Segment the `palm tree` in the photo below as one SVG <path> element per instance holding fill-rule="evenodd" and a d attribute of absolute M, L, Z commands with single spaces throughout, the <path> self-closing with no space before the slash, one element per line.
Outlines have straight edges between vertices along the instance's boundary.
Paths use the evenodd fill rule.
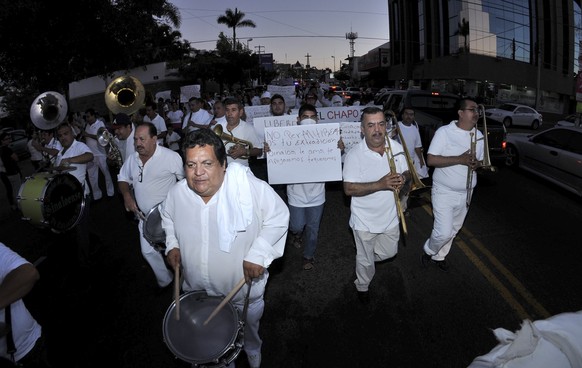
<path fill-rule="evenodd" d="M 256 24 L 251 20 L 243 20 L 245 13 L 239 11 L 236 7 L 233 13 L 232 9 L 228 8 L 225 13 L 217 18 L 217 22 L 220 24 L 224 24 L 233 29 L 233 42 L 232 46 L 234 52 L 236 49 L 236 27 L 250 27 L 255 28 Z"/>

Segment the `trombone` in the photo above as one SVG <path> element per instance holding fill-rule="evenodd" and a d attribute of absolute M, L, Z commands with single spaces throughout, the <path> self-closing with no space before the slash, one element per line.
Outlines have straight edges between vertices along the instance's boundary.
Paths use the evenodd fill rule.
<path fill-rule="evenodd" d="M 482 163 L 477 168 L 494 172 L 498 169 L 492 165 L 490 157 L 488 139 L 488 134 L 485 113 L 485 106 L 481 104 L 477 105 L 479 111 L 479 115 L 483 117 L 483 138 L 477 138 L 478 127 L 476 123 L 475 128 L 475 132 L 471 131 L 470 134 L 470 154 L 472 159 L 476 159 L 476 151 L 477 141 L 483 140 L 484 151 Z M 466 206 L 469 207 L 471 200 L 473 189 L 473 178 L 475 169 L 470 166 L 469 165 L 467 174 L 466 191 L 467 191 Z"/>
<path fill-rule="evenodd" d="M 395 189 L 393 190 L 397 213 L 398 217 L 400 221 L 404 235 L 407 236 L 407 227 L 405 219 L 404 213 L 400 199 L 400 189 Z M 395 162 L 389 136 L 386 132 L 385 137 L 386 145 L 385 150 L 387 157 L 390 169 L 390 173 L 397 173 Z"/>
<path fill-rule="evenodd" d="M 406 145 L 403 135 L 397 121 L 392 125 L 394 125 L 399 140 L 403 148 L 404 153 L 408 167 L 411 178 L 411 183 L 410 188 L 407 193 L 403 193 L 403 196 L 407 194 L 411 194 L 416 191 L 422 191 L 432 188 L 424 184 L 419 177 Z"/>
<path fill-rule="evenodd" d="M 242 145 L 246 147 L 247 151 L 247 155 L 239 157 L 243 159 L 248 159 L 250 151 L 253 149 L 253 144 L 249 141 L 238 138 L 233 135 L 231 131 L 230 134 L 224 133 L 222 125 L 218 124 L 211 130 L 224 141 Z"/>

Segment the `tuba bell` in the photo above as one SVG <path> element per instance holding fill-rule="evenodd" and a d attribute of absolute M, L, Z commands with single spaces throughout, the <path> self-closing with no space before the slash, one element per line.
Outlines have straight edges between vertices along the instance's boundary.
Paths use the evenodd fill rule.
<path fill-rule="evenodd" d="M 129 115 L 131 115 L 143 107 L 146 95 L 144 86 L 138 79 L 132 76 L 122 76 L 113 80 L 107 87 L 105 91 L 105 102 L 108 108 L 113 114 L 122 113 Z"/>
<path fill-rule="evenodd" d="M 38 96 L 31 105 L 30 110 L 30 117 L 33 124 L 38 128 L 42 130 L 50 130 L 56 128 L 60 123 L 64 121 L 67 115 L 68 106 L 65 97 L 60 93 L 52 91 L 47 91 Z"/>
<path fill-rule="evenodd" d="M 253 144 L 250 141 L 244 140 L 237 138 L 231 133 L 230 134 L 224 133 L 222 125 L 218 124 L 212 129 L 213 132 L 225 142 L 228 142 L 245 146 L 247 148 L 247 152 L 253 148 Z M 248 154 L 240 157 L 245 159 L 248 158 Z"/>

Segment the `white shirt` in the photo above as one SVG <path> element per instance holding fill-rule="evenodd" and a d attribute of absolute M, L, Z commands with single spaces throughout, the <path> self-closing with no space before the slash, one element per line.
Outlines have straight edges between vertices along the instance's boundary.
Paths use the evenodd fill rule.
<path fill-rule="evenodd" d="M 155 117 L 152 121 L 148 115 L 144 116 L 144 122 L 151 122 L 156 128 L 158 137 L 161 133 L 167 131 L 166 125 L 164 119 L 158 114 L 157 113 Z M 163 145 L 163 138 L 158 138 L 157 140 L 157 144 L 159 145 Z"/>
<path fill-rule="evenodd" d="M 382 190 L 363 196 L 353 196 L 351 200 L 349 225 L 352 229 L 366 231 L 373 233 L 382 233 L 397 226 L 399 222 L 395 203 L 394 192 L 387 190 Z M 369 149 L 364 138 L 346 154 L 343 170 L 343 182 L 361 183 L 374 182 L 390 172 L 389 161 L 386 153 L 381 155 Z M 402 146 L 397 142 L 390 139 L 392 151 L 397 172 L 402 173 L 408 169 Z"/>
<path fill-rule="evenodd" d="M 33 139 L 30 139 L 27 143 L 27 147 L 30 154 L 30 160 L 35 161 L 41 161 L 43 158 L 42 152 L 38 151 L 33 145 Z"/>
<path fill-rule="evenodd" d="M 166 135 L 166 142 L 168 146 L 168 148 L 172 150 L 173 151 L 178 151 L 180 148 L 178 141 L 179 142 L 181 138 L 179 134 L 174 131 L 173 131 L 171 135 L 170 134 Z"/>
<path fill-rule="evenodd" d="M 417 125 L 413 124 L 407 126 L 401 122 L 398 122 L 398 125 L 402 134 L 407 150 L 412 160 L 416 171 L 422 179 L 428 176 L 428 171 L 426 165 L 421 169 L 420 164 L 421 161 L 416 152 L 415 148 L 422 148 L 422 143 L 421 139 Z"/>
<path fill-rule="evenodd" d="M 132 130 L 126 140 L 120 140 L 116 137 L 115 136 L 115 141 L 120 151 L 122 157 L 122 161 L 124 162 L 135 153 L 134 136 L 135 130 L 132 126 Z"/>
<path fill-rule="evenodd" d="M 202 108 L 197 111 L 188 113 L 185 117 L 182 125 L 182 129 L 186 129 L 188 127 L 189 131 L 199 130 L 199 128 L 190 126 L 189 128 L 187 124 L 191 121 L 197 124 L 204 125 L 209 125 L 212 120 L 212 115 Z"/>
<path fill-rule="evenodd" d="M 248 169 L 247 178 L 250 185 L 250 193 L 241 193 L 241 195 L 250 195 L 253 205 L 252 220 L 245 230 L 239 232 L 233 242 L 229 252 L 220 250 L 218 220 L 219 211 L 225 210 L 225 206 L 219 203 L 220 191 L 226 190 L 222 186 L 207 204 L 193 191 L 188 187 L 186 179 L 180 182 L 169 191 L 161 214 L 163 227 L 166 234 L 166 255 L 172 248 L 179 248 L 184 269 L 184 291 L 205 290 L 210 295 L 227 295 L 243 276 L 243 260 L 268 267 L 274 259 L 281 257 L 284 251 L 289 218 L 289 212 L 285 204 L 269 184 L 257 178 Z M 268 276 L 268 271 L 263 276 L 253 280 L 250 299 L 252 301 L 263 295 Z M 223 185 L 237 185 L 229 179 L 233 166 L 228 165 Z M 241 302 L 246 293 L 243 289 L 233 297 L 233 302 Z"/>
<path fill-rule="evenodd" d="M 225 121 L 224 125 L 222 125 L 224 134 L 228 135 L 231 133 L 238 139 L 249 141 L 253 146 L 255 148 L 261 148 L 262 144 L 259 140 L 253 125 L 244 121 L 245 120 L 240 120 L 238 125 L 230 132 L 227 129 L 227 122 Z M 235 162 L 245 166 L 249 166 L 248 158 L 243 159 L 243 158 L 234 159 L 227 155 L 227 160 L 228 164 Z M 225 142 L 225 147 L 228 154 L 230 147 L 235 146 L 235 143 L 229 142 Z"/>
<path fill-rule="evenodd" d="M 22 359 L 34 346 L 37 340 L 41 335 L 41 327 L 27 309 L 22 299 L 19 299 L 11 304 L 11 312 L 13 337 L 16 349 L 15 356 L 16 361 Z M 30 263 L 0 242 L 0 285 L 10 272 L 24 264 Z M 7 353 L 6 348 L 6 337 L 0 337 L 0 357 L 11 359 Z M 5 322 L 5 309 L 0 309 L 0 322 Z"/>
<path fill-rule="evenodd" d="M 184 118 L 184 112 L 183 114 L 182 110 L 177 110 L 175 111 L 170 111 L 166 114 L 172 124 L 180 124 L 182 121 L 183 116 Z"/>
<path fill-rule="evenodd" d="M 482 160 L 484 153 L 482 133 L 474 128 L 470 131 L 463 130 L 457 126 L 457 119 L 450 123 L 437 129 L 428 150 L 428 155 L 445 156 L 458 156 L 469 150 L 471 145 L 471 137 L 470 132 L 477 132 L 476 156 L 477 160 Z M 453 191 L 466 192 L 468 168 L 466 165 L 453 165 L 446 167 L 436 167 L 433 174 L 433 186 L 443 186 Z M 477 180 L 477 175 L 473 170 L 472 186 L 475 187 Z"/>
<path fill-rule="evenodd" d="M 287 186 L 287 190 L 288 204 L 297 207 L 314 207 L 325 203 L 325 183 L 311 183 L 289 184 Z"/>
<path fill-rule="evenodd" d="M 91 150 L 94 156 L 106 156 L 106 151 L 104 146 L 101 146 L 97 140 L 86 136 L 86 144 Z M 105 128 L 105 124 L 101 120 L 97 120 L 92 124 L 87 124 L 85 128 L 85 132 L 89 134 L 96 135 L 98 131 L 101 127 Z"/>
<path fill-rule="evenodd" d="M 147 214 L 155 206 L 164 200 L 168 192 L 176 183 L 184 177 L 184 172 L 181 158 L 179 154 L 163 146 L 156 146 L 155 152 L 148 160 L 144 166 L 136 151 L 122 166 L 118 175 L 118 181 L 122 181 L 133 185 L 136 201 L 142 213 Z"/>
<path fill-rule="evenodd" d="M 60 166 L 62 159 L 74 157 L 81 155 L 85 153 L 93 153 L 91 149 L 85 144 L 77 140 L 73 140 L 72 146 L 68 148 L 65 153 L 62 152 L 66 149 L 63 148 L 58 154 L 55 161 L 55 166 Z M 84 189 L 84 194 L 87 195 L 90 193 L 90 189 L 86 181 L 87 164 L 74 163 L 70 163 L 70 166 L 77 168 L 69 172 L 68 173 L 76 177 L 77 180 L 83 185 Z"/>

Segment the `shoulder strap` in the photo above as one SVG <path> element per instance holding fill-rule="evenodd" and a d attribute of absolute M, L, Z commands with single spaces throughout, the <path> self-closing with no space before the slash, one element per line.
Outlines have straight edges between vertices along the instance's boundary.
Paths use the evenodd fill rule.
<path fill-rule="evenodd" d="M 15 362 L 14 357 L 14 355 L 17 349 L 16 349 L 13 337 L 12 323 L 11 312 L 11 307 L 12 303 L 5 308 L 5 319 L 7 331 L 8 331 L 6 343 L 7 345 L 7 352 L 11 357 L 12 361 Z"/>

